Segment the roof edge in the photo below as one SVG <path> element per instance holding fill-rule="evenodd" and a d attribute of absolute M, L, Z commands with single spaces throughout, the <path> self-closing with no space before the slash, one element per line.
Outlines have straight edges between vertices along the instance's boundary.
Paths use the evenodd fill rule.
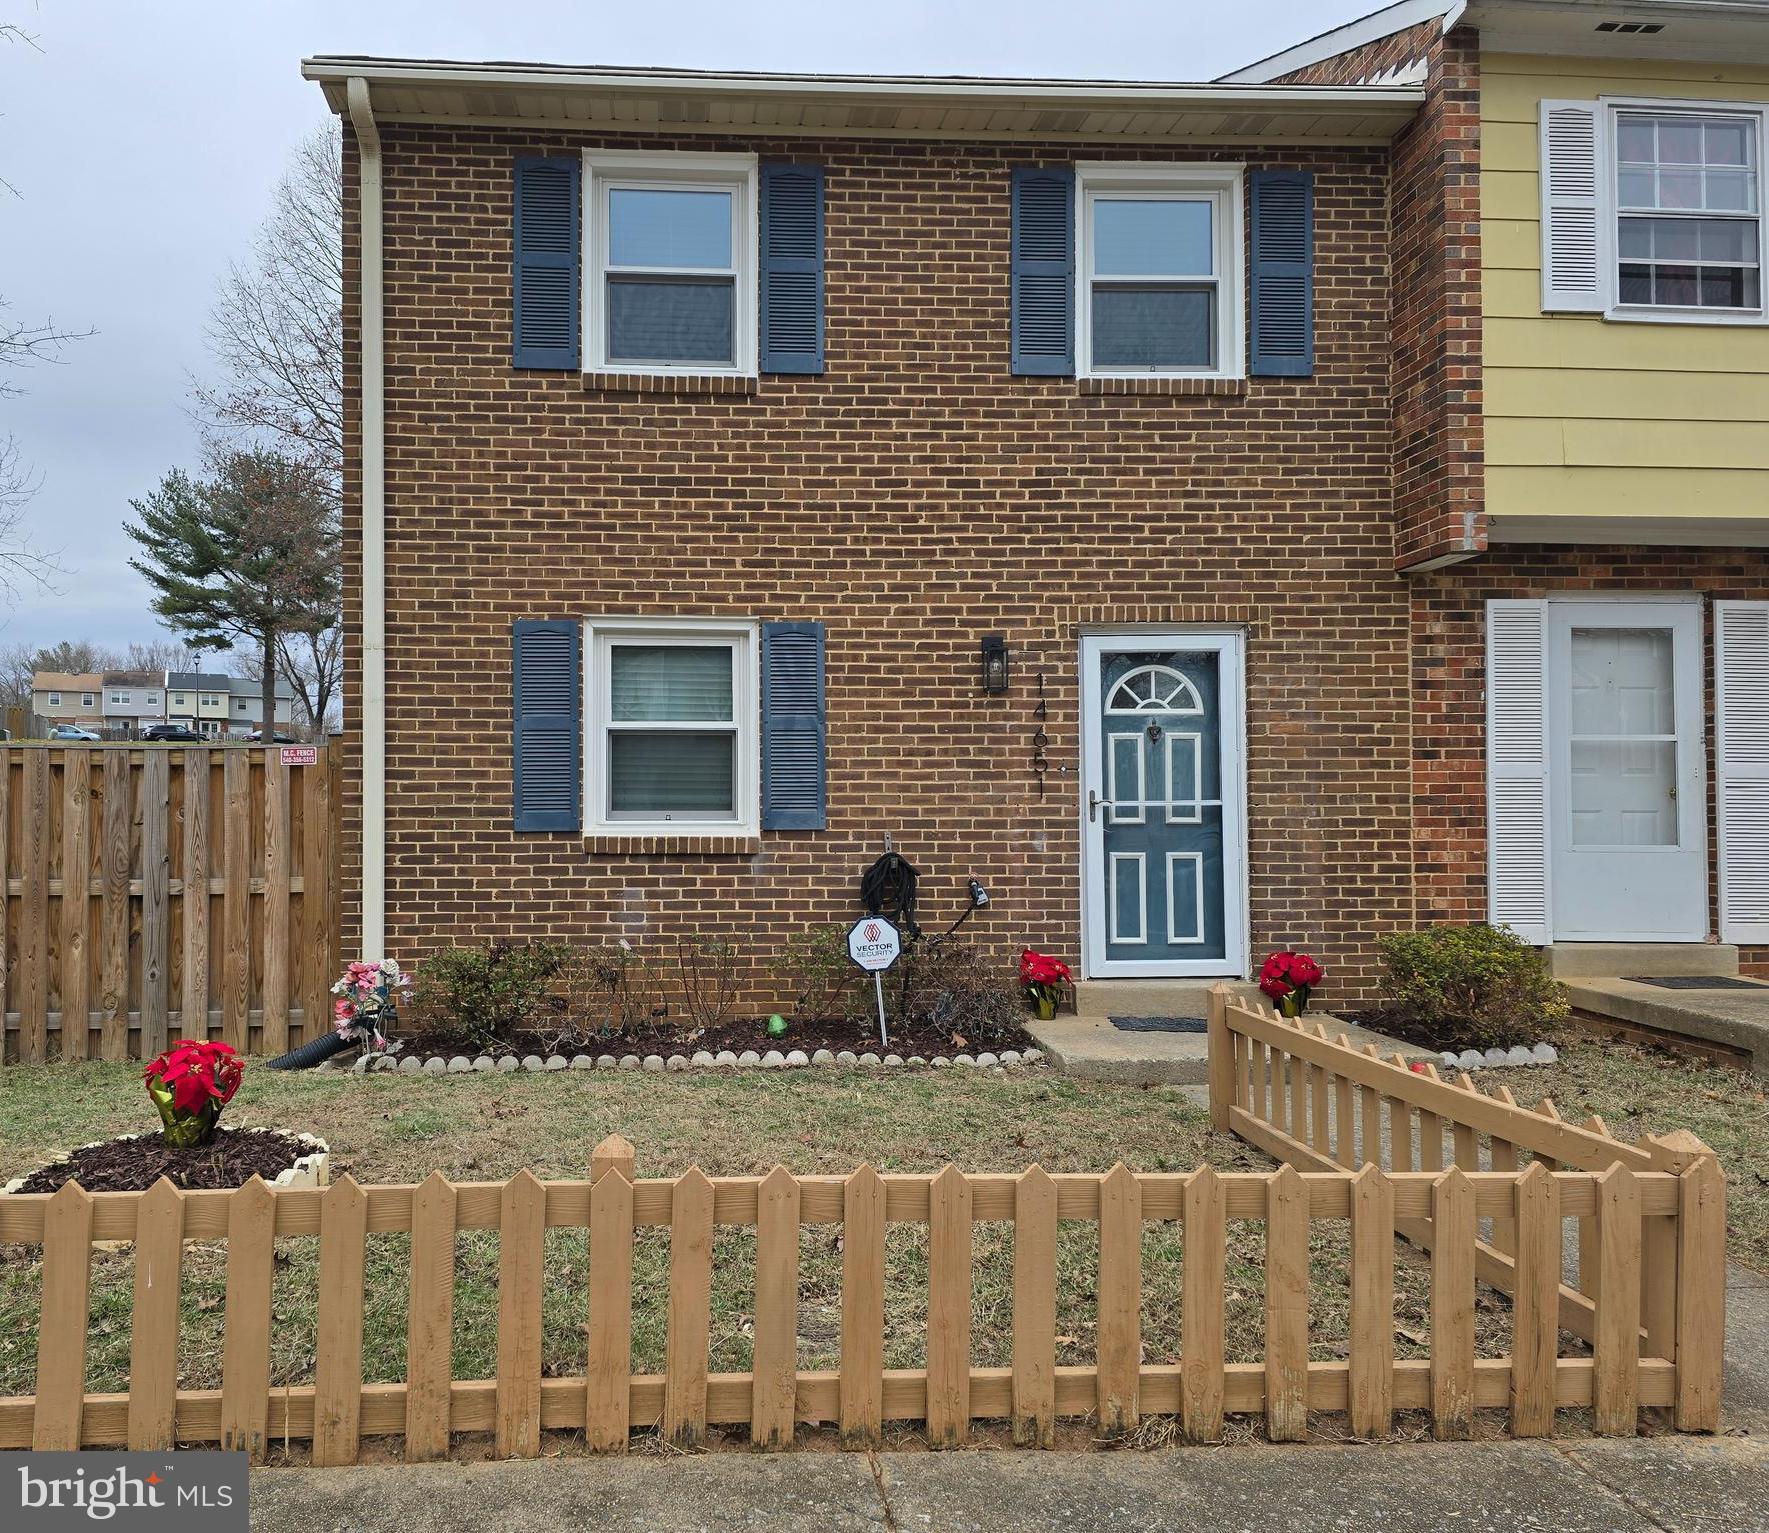
<path fill-rule="evenodd" d="M 1277 77 L 1432 20 L 1442 20 L 1442 30 L 1448 32 L 1465 8 L 1465 0 L 1399 0 L 1218 77 L 1218 84 L 1268 84 Z"/>
<path fill-rule="evenodd" d="M 372 85 L 471 83 L 516 89 L 572 87 L 639 92 L 677 91 L 685 94 L 778 97 L 849 95 L 860 97 L 992 100 L 1031 99 L 1119 105 L 1279 101 L 1328 106 L 1414 105 L 1421 94 L 1411 87 L 1273 85 L 1229 80 L 1188 82 L 1068 80 L 951 76 L 891 76 L 733 72 L 410 59 L 318 54 L 302 60 L 302 77 L 321 84 L 338 84 L 357 76 Z"/>

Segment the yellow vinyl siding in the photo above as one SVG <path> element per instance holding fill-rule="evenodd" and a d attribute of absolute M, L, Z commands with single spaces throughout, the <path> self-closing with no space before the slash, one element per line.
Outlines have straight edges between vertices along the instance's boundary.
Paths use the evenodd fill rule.
<path fill-rule="evenodd" d="M 1769 478 L 1762 470 L 1611 467 L 1494 466 L 1489 460 L 1486 472 L 1488 504 L 1516 517 L 1586 517 L 1596 519 L 1636 518 L 1657 521 L 1679 517 L 1700 521 L 1748 517 L 1764 525 L 1763 489 Z"/>
<path fill-rule="evenodd" d="M 1498 517 L 1750 518 L 1769 526 L 1769 327 L 1608 321 L 1597 315 L 1543 315 L 1541 309 L 1537 104 L 1545 99 L 1593 100 L 1602 96 L 1769 102 L 1769 68 L 1641 61 L 1636 74 L 1618 73 L 1615 61 L 1486 54 L 1481 58 L 1483 345 L 1487 511 Z"/>

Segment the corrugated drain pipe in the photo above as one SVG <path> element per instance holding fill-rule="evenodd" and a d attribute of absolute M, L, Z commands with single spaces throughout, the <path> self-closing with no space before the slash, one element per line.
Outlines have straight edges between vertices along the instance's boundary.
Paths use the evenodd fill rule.
<path fill-rule="evenodd" d="M 347 105 L 359 153 L 361 452 L 362 510 L 361 533 L 361 950 L 365 961 L 385 957 L 386 776 L 384 543 L 385 539 L 383 201 L 381 142 L 366 80 L 352 76 L 347 83 Z"/>

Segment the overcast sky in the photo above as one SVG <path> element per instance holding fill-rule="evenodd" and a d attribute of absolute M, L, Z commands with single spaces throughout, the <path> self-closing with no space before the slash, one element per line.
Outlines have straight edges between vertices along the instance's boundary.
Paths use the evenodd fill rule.
<path fill-rule="evenodd" d="M 198 443 L 186 409 L 187 377 L 205 371 L 204 324 L 218 277 L 246 251 L 290 150 L 326 114 L 319 90 L 298 77 L 304 54 L 341 53 L 739 69 L 1204 80 L 1375 7 L 1377 0 L 1089 0 L 679 0 L 666 4 L 531 1 L 520 7 L 477 0 L 203 0 L 0 0 L 0 18 L 33 32 L 38 48 L 0 43 L 0 174 L 18 196 L 0 190 L 0 292 L 15 319 L 96 332 L 65 349 L 63 363 L 25 374 L 26 395 L 0 402 L 0 437 L 13 435 L 43 481 L 29 512 L 32 539 L 67 566 L 57 596 L 26 595 L 0 628 L 0 644 L 88 638 L 109 646 L 162 637 L 121 531 L 131 497 L 147 494 L 170 466 L 195 467 Z"/>

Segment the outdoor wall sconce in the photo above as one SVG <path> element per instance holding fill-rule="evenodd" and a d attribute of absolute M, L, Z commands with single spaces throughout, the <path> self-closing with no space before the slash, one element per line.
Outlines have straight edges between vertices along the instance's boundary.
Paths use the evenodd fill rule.
<path fill-rule="evenodd" d="M 1004 637 L 1000 635 L 984 635 L 981 640 L 981 681 L 983 690 L 989 694 L 1002 694 L 1008 690 L 1010 670 L 1009 651 Z"/>

